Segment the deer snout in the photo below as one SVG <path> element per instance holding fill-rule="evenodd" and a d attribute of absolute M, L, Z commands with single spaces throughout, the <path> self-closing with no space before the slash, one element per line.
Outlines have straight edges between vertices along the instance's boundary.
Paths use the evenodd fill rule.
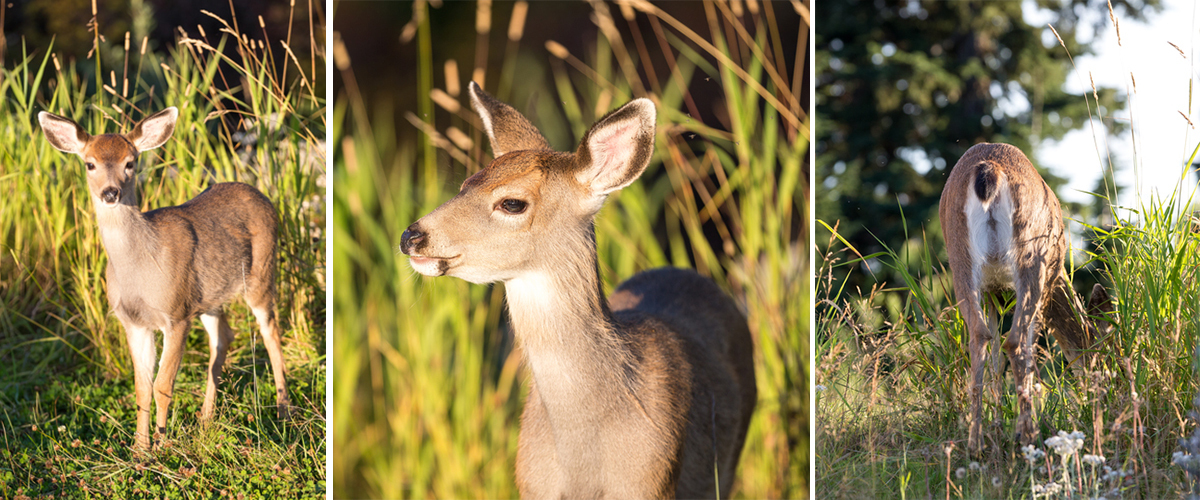
<path fill-rule="evenodd" d="M 426 233 L 422 232 L 418 223 L 413 223 L 402 233 L 400 249 L 404 254 L 409 255 L 418 248 L 423 245 L 426 239 Z"/>
<path fill-rule="evenodd" d="M 103 189 L 100 196 L 103 201 L 108 204 L 115 204 L 120 200 L 121 196 L 121 192 L 120 188 L 116 187 L 109 187 L 104 189 Z"/>

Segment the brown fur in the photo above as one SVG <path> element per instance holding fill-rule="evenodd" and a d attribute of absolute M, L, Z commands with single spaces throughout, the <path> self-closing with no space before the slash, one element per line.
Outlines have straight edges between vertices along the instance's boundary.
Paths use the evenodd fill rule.
<path fill-rule="evenodd" d="M 139 152 L 157 147 L 171 137 L 177 112 L 173 107 L 144 119 L 128 135 L 110 134 L 91 136 L 69 119 L 43 112 L 38 116 L 47 138 L 56 149 L 79 155 L 85 162 L 89 189 L 109 261 L 106 270 L 107 295 L 111 308 L 124 326 L 133 360 L 138 414 L 136 445 L 143 450 L 150 447 L 149 421 L 152 394 L 157 407 L 156 430 L 164 433 L 176 375 L 192 320 L 200 315 L 210 338 L 210 357 L 206 393 L 200 419 L 208 422 L 214 410 L 216 389 L 232 334 L 221 306 L 242 294 L 255 314 L 267 346 L 277 390 L 280 418 L 286 417 L 288 401 L 281 348 L 275 316 L 277 219 L 273 205 L 259 190 L 242 183 L 219 183 L 182 205 L 140 213 L 137 204 L 135 166 Z M 152 381 L 155 359 L 154 330 L 164 331 L 163 352 L 157 378 Z"/>
<path fill-rule="evenodd" d="M 1083 350 L 1092 349 L 1102 333 L 1096 324 L 1082 316 L 1084 309 L 1064 278 L 1063 264 L 1068 248 L 1059 201 L 1022 152 L 1009 144 L 982 144 L 971 147 L 952 169 L 940 200 L 939 211 L 953 274 L 955 297 L 970 334 L 971 376 L 968 383 L 971 402 L 968 448 L 977 453 L 981 448 L 982 402 L 982 381 L 989 354 L 986 349 L 996 332 L 997 318 L 990 298 L 1007 288 L 1016 290 L 1013 325 L 1002 345 L 1012 365 L 1017 388 L 1019 413 L 1016 429 L 1019 442 L 1032 442 L 1035 433 L 1031 404 L 1035 370 L 1035 341 L 1044 323 L 1076 366 L 1087 364 Z M 1096 288 L 1088 312 L 1094 315 L 1112 310 L 1102 287 Z M 973 207 L 987 206 L 973 230 L 982 237 L 973 239 L 969 214 Z M 1011 240 L 1003 236 L 1010 227 Z M 997 359 L 989 364 L 1000 367 Z"/>
<path fill-rule="evenodd" d="M 430 275 L 452 275 L 478 283 L 504 281 L 513 328 L 531 371 L 530 391 L 524 407 L 516 468 L 517 484 L 523 498 L 699 498 L 728 497 L 756 398 L 751 337 L 744 318 L 733 301 L 709 280 L 689 270 L 665 268 L 642 272 L 623 283 L 606 303 L 598 276 L 593 219 L 608 194 L 636 180 L 649 162 L 653 149 L 654 111 L 648 100 L 636 100 L 596 122 L 574 154 L 549 151 L 543 138 L 525 118 L 471 84 L 472 102 L 486 125 L 497 159 L 466 181 L 458 195 L 407 229 L 400 245 L 417 271 Z M 516 215 L 503 209 L 504 200 L 521 200 L 528 208 Z M 714 483 L 714 466 L 720 474 L 720 491 Z"/>

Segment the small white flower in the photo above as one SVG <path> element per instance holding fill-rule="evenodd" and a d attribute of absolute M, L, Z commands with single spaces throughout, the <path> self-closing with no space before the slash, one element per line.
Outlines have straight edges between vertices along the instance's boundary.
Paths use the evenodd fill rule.
<path fill-rule="evenodd" d="M 1023 453 L 1026 461 L 1031 464 L 1035 463 L 1043 457 L 1046 456 L 1044 452 L 1030 444 L 1022 448 Z"/>
<path fill-rule="evenodd" d="M 999 477 L 995 476 L 993 476 L 991 480 L 993 487 L 999 488 L 1000 487 L 1002 482 L 1001 481 Z"/>
<path fill-rule="evenodd" d="M 57 429 L 60 433 L 66 432 L 66 428 L 64 425 L 60 425 Z"/>
<path fill-rule="evenodd" d="M 823 392 L 828 389 L 827 388 L 826 386 L 818 384 L 814 387 L 817 393 L 818 392 L 819 393 Z"/>
<path fill-rule="evenodd" d="M 972 471 L 978 471 L 982 468 L 978 462 L 972 461 L 969 465 L 969 469 Z"/>
<path fill-rule="evenodd" d="M 1105 460 L 1105 456 L 1099 455 L 1086 454 L 1082 456 L 1082 461 L 1094 467 L 1104 464 Z"/>
<path fill-rule="evenodd" d="M 959 467 L 955 472 L 956 478 L 960 479 L 964 478 L 967 474 L 967 469 L 962 467 Z"/>
<path fill-rule="evenodd" d="M 1068 434 L 1064 431 L 1059 431 L 1057 435 L 1046 440 L 1045 443 L 1048 447 L 1053 448 L 1055 452 L 1061 456 L 1072 455 L 1082 448 L 1085 435 L 1081 432 L 1076 431 Z"/>

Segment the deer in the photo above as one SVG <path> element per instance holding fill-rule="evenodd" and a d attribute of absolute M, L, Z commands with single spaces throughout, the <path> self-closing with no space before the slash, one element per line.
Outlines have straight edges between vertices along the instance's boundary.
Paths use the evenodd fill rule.
<path fill-rule="evenodd" d="M 999 293 L 1010 289 L 1015 292 L 1012 326 L 1001 345 L 1012 367 L 1018 402 L 1016 441 L 1031 444 L 1036 432 L 1031 413 L 1035 374 L 1036 341 L 1043 327 L 1056 339 L 1070 365 L 1081 371 L 1093 362 L 1096 346 L 1111 331 L 1111 323 L 1102 317 L 1114 311 L 1112 301 L 1102 284 L 1095 284 L 1085 310 L 1062 269 L 1069 248 L 1059 200 L 1023 152 L 1012 145 L 983 143 L 970 147 L 951 170 L 940 199 L 939 214 L 948 253 L 956 305 L 968 329 L 971 372 L 967 382 L 970 401 L 968 449 L 977 454 L 981 452 L 983 374 L 989 364 L 999 379 L 999 358 L 989 360 L 988 347 L 997 332 Z"/>
<path fill-rule="evenodd" d="M 239 182 L 217 183 L 185 203 L 141 213 L 138 202 L 136 166 L 140 153 L 160 147 L 172 136 L 179 111 L 173 106 L 144 118 L 129 133 L 91 135 L 73 120 L 43 111 L 37 115 L 45 137 L 56 150 L 79 156 L 85 164 L 87 184 L 99 233 L 108 260 L 105 272 L 108 303 L 125 331 L 133 367 L 137 418 L 134 449 L 148 452 L 153 445 L 149 430 L 152 396 L 156 411 L 156 432 L 165 436 L 169 408 L 188 333 L 197 315 L 208 335 L 210 355 L 200 422 L 207 424 L 214 414 L 217 389 L 228 348 L 234 336 L 222 307 L 241 294 L 257 320 L 268 353 L 276 388 L 277 416 L 286 420 L 289 406 L 280 336 L 275 314 L 276 288 L 277 212 L 269 199 L 256 188 Z M 156 330 L 163 331 L 162 353 L 155 378 Z"/>
<path fill-rule="evenodd" d="M 515 475 L 522 498 L 707 498 L 728 496 L 757 397 L 750 330 L 735 301 L 710 280 L 689 269 L 661 268 L 641 272 L 623 282 L 606 302 L 599 273 L 594 218 L 609 195 L 636 181 L 650 163 L 655 142 L 656 106 L 647 98 L 636 99 L 602 117 L 586 132 L 574 153 L 556 152 L 526 117 L 470 82 L 470 101 L 490 142 L 494 160 L 463 182 L 457 195 L 408 227 L 402 234 L 400 248 L 416 272 L 429 277 L 452 276 L 477 284 L 503 282 L 512 331 L 529 371 L 529 389 L 521 418 Z"/>

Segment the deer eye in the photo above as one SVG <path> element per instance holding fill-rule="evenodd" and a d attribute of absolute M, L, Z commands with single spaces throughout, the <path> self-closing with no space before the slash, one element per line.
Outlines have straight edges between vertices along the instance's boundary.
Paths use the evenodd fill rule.
<path fill-rule="evenodd" d="M 134 162 L 129 162 L 125 165 L 125 169 L 128 171 L 132 171 L 134 168 Z"/>
<path fill-rule="evenodd" d="M 519 214 L 524 212 L 528 205 L 526 202 L 515 199 L 505 199 L 499 203 L 501 209 L 510 214 Z"/>
<path fill-rule="evenodd" d="M 95 165 L 92 163 L 85 163 L 86 168 L 88 171 L 92 171 L 95 169 Z"/>

